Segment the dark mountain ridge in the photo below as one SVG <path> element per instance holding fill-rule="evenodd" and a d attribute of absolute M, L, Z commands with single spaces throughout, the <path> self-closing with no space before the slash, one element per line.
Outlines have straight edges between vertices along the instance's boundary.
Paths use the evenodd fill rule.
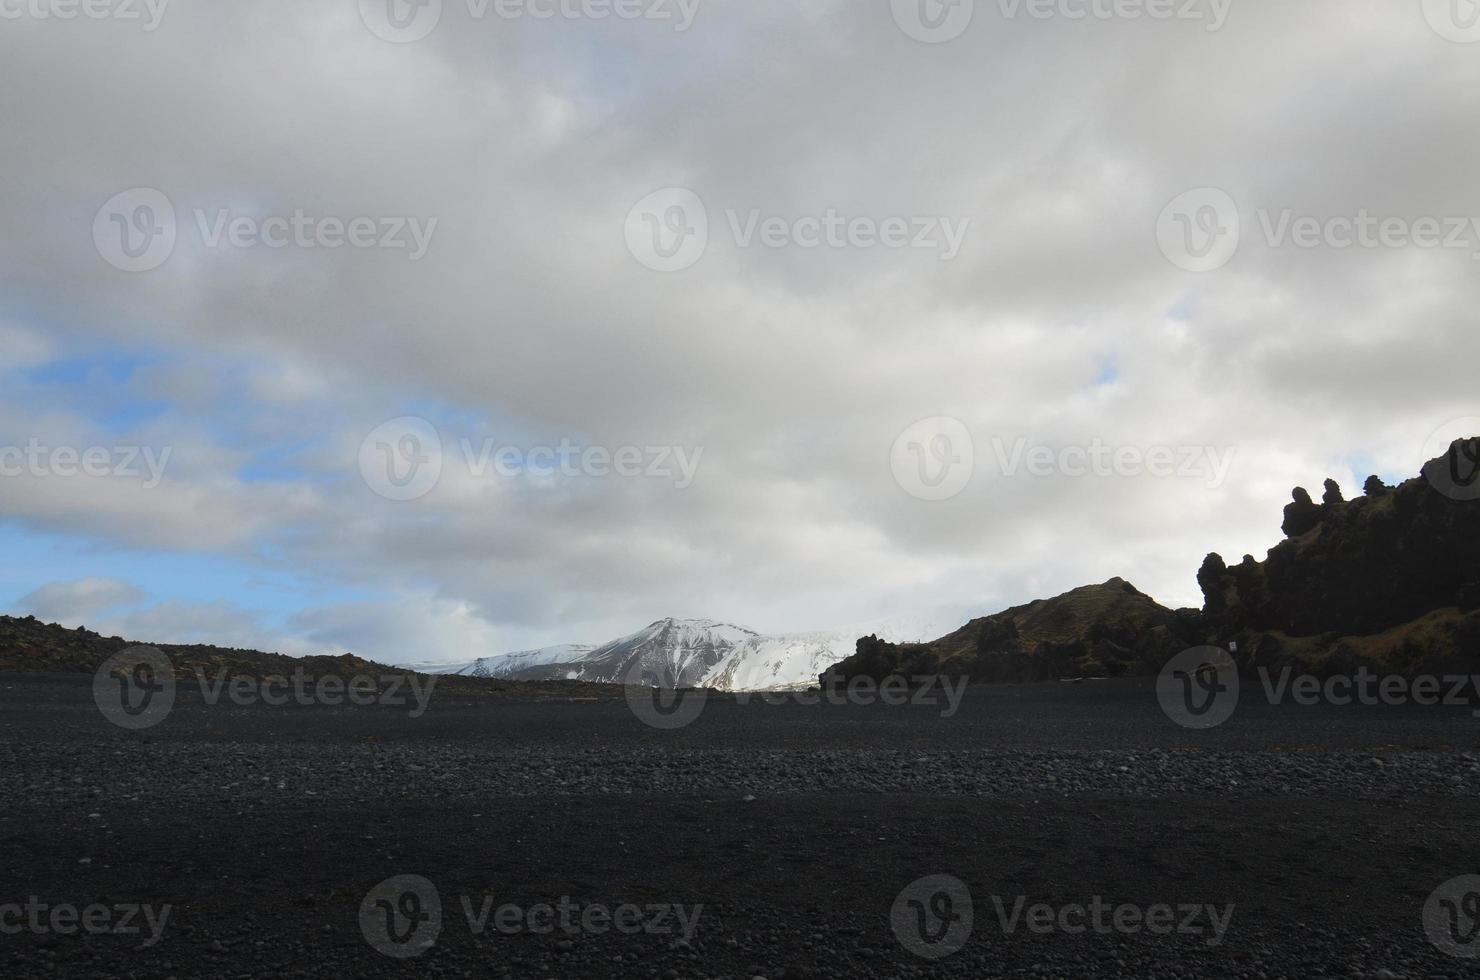
<path fill-rule="evenodd" d="M 415 672 L 384 665 L 350 654 L 299 657 L 253 650 L 202 645 L 149 644 L 167 655 L 177 675 L 194 677 L 198 671 L 212 679 L 224 672 L 228 678 L 246 677 L 260 680 L 292 678 L 297 671 L 307 678 L 336 677 L 346 680 L 365 676 L 381 681 Z M 81 627 L 73 629 L 27 617 L 0 616 L 0 672 L 17 671 L 40 673 L 94 673 L 110 656 L 140 644 L 114 636 L 109 638 Z M 438 692 L 448 695 L 521 699 L 614 696 L 610 686 L 577 681 L 522 682 L 462 676 L 439 676 L 435 679 Z"/>
<path fill-rule="evenodd" d="M 1466 671 L 1480 666 L 1480 437 L 1454 441 L 1446 455 L 1428 462 L 1419 476 L 1389 488 L 1375 476 L 1366 480 L 1364 496 L 1347 502 L 1335 482 L 1327 479 L 1322 502 L 1316 503 L 1304 488 L 1295 488 L 1282 525 L 1286 537 L 1260 562 L 1249 556 L 1231 568 L 1219 554 L 1209 554 L 1196 576 L 1204 595 L 1203 609 L 1167 610 L 1119 578 L 977 619 L 939 640 L 918 644 L 891 644 L 872 636 L 859 639 L 856 654 L 822 675 L 823 684 L 854 676 L 949 672 L 987 681 L 1020 681 L 1157 672 L 1168 658 L 1186 647 L 1206 644 L 1236 647 L 1235 658 L 1242 668 L 1292 666 L 1322 674 L 1349 673 L 1363 664 L 1397 674 Z"/>
<path fill-rule="evenodd" d="M 1218 554 L 1209 554 L 1197 576 L 1206 600 L 1201 615 L 1205 633 L 1239 642 L 1241 662 L 1254 666 L 1300 665 L 1324 673 L 1345 673 L 1364 663 L 1395 672 L 1423 673 L 1480 666 L 1480 502 L 1464 491 L 1462 473 L 1474 484 L 1480 438 L 1453 442 L 1447 454 L 1425 464 L 1421 475 L 1390 489 L 1374 476 L 1367 481 L 1364 496 L 1348 501 L 1329 479 L 1319 505 L 1300 487 L 1285 510 L 1285 540 L 1273 547 L 1262 563 L 1249 556 L 1230 568 Z"/>

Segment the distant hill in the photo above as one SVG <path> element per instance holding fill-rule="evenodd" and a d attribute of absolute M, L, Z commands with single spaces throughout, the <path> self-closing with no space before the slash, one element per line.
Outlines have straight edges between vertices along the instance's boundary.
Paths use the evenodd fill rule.
<path fill-rule="evenodd" d="M 1204 644 L 1238 647 L 1234 658 L 1242 668 L 1292 666 L 1322 674 L 1350 673 L 1362 665 L 1392 673 L 1453 673 L 1480 669 L 1480 437 L 1455 441 L 1446 455 L 1426 463 L 1420 475 L 1392 488 L 1371 476 L 1361 498 L 1345 501 L 1337 484 L 1328 480 L 1320 504 L 1304 488 L 1295 487 L 1281 527 L 1287 536 L 1261 562 L 1248 555 L 1232 568 L 1217 553 L 1208 555 L 1197 575 L 1205 600 L 1203 609 L 1168 610 L 1119 578 L 974 620 L 962 629 L 927 644 L 892 644 L 871 635 L 858 640 L 855 654 L 822 675 L 823 682 L 860 675 L 952 673 L 987 681 L 1021 681 L 1158 671 L 1167 658 L 1186 647 Z"/>
<path fill-rule="evenodd" d="M 856 654 L 823 675 L 823 680 L 861 675 L 878 679 L 891 674 L 918 675 L 936 673 L 964 675 L 983 681 L 1036 681 L 1059 677 L 1108 676 L 1154 671 L 1169 657 L 1189 645 L 1196 619 L 1193 611 L 1175 612 L 1162 606 L 1124 580 L 1114 578 L 1102 584 L 1082 587 L 1053 598 L 1038 600 L 972 621 L 951 634 L 927 643 L 893 644 L 872 636 L 858 640 Z"/>
<path fill-rule="evenodd" d="M 101 635 L 81 627 L 73 629 L 27 617 L 0 616 L 0 672 L 13 671 L 92 674 L 113 654 L 141 643 Z M 378 678 L 414 672 L 369 661 L 353 655 L 295 657 L 252 650 L 201 645 L 146 644 L 164 651 L 178 674 L 192 674 L 199 669 L 212 678 L 224 669 L 230 677 L 289 678 L 299 669 L 309 678 L 368 676 Z M 621 690 L 602 685 L 563 681 L 527 683 L 473 677 L 451 676 L 437 679 L 438 693 L 508 699 L 555 699 L 567 697 L 619 696 Z"/>

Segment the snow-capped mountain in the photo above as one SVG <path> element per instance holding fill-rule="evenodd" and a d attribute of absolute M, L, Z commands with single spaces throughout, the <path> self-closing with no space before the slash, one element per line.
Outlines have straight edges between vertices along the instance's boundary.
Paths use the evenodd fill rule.
<path fill-rule="evenodd" d="M 406 668 L 433 674 L 455 674 L 517 680 L 571 679 L 602 683 L 630 683 L 666 687 L 708 687 L 723 691 L 758 691 L 800 689 L 815 684 L 819 674 L 855 653 L 857 638 L 873 633 L 893 642 L 913 641 L 941 635 L 962 624 L 946 617 L 938 622 L 912 619 L 876 621 L 837 630 L 789 634 L 763 635 L 742 627 L 701 619 L 669 619 L 658 621 L 634 633 L 599 646 L 563 645 L 451 664 L 402 664 Z"/>
<path fill-rule="evenodd" d="M 579 663 L 596 648 L 590 645 L 564 644 L 528 651 L 523 651 L 482 658 L 469 662 L 433 664 L 406 664 L 401 666 L 428 674 L 457 675 L 509 679 L 566 679 L 574 669 L 570 665 Z"/>

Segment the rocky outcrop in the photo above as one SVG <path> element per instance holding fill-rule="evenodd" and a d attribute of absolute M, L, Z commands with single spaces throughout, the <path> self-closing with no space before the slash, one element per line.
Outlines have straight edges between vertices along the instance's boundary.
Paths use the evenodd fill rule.
<path fill-rule="evenodd" d="M 1426 475 L 1351 501 L 1331 499 L 1297 522 L 1297 531 L 1272 549 L 1263 563 L 1246 557 L 1241 565 L 1227 569 L 1218 555 L 1210 555 L 1198 576 L 1205 596 L 1205 613 L 1214 625 L 1225 630 L 1277 631 L 1304 636 L 1334 631 L 1364 634 L 1382 631 L 1446 606 L 1474 608 L 1480 577 L 1480 502 L 1457 500 L 1437 490 Z"/>
<path fill-rule="evenodd" d="M 1446 454 L 1426 464 L 1421 475 L 1393 488 L 1370 476 L 1360 498 L 1347 501 L 1335 481 L 1326 480 L 1321 504 L 1298 486 L 1283 514 L 1284 539 L 1261 562 L 1246 554 L 1236 566 L 1211 553 L 1196 574 L 1205 600 L 1202 610 L 1166 610 L 1119 578 L 976 620 L 954 633 L 930 643 L 896 645 L 869 636 L 858 641 L 856 654 L 822 677 L 825 684 L 840 676 L 936 673 L 966 674 L 978 680 L 1028 680 L 1157 671 L 1168 656 L 1189 645 L 1233 645 L 1241 667 L 1292 665 L 1319 673 L 1347 673 L 1363 665 L 1398 674 L 1480 670 L 1480 437 L 1455 441 Z"/>
<path fill-rule="evenodd" d="M 1299 660 L 1306 666 L 1335 669 L 1370 660 L 1394 670 L 1426 670 L 1469 662 L 1477 652 L 1470 637 L 1480 631 L 1480 605 L 1480 501 L 1465 498 L 1466 479 L 1473 483 L 1480 440 L 1466 439 L 1455 442 L 1447 454 L 1425 465 L 1422 475 L 1390 489 L 1374 476 L 1367 481 L 1364 496 L 1347 502 L 1329 480 L 1323 504 L 1315 505 L 1300 487 L 1285 515 L 1286 540 L 1272 548 L 1262 563 L 1248 556 L 1230 568 L 1218 554 L 1208 555 L 1198 576 L 1205 600 L 1202 618 L 1206 631 L 1218 637 L 1242 638 L 1243 658 L 1258 662 Z"/>
<path fill-rule="evenodd" d="M 1308 492 L 1302 487 L 1296 487 L 1292 492 L 1293 502 L 1285 507 L 1282 531 L 1288 537 L 1297 537 L 1305 534 L 1320 523 L 1322 510 L 1314 503 Z"/>

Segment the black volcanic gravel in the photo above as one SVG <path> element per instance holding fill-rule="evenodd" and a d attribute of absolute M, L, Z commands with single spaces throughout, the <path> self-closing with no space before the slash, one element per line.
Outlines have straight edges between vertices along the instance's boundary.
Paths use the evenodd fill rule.
<path fill-rule="evenodd" d="M 1427 978 L 1480 976 L 1479 961 L 1447 957 L 1426 938 L 1423 905 L 1437 885 L 1480 866 L 1480 724 L 1466 708 L 1243 706 L 1225 727 L 1200 733 L 1179 728 L 1162 715 L 1145 681 L 971 689 L 953 719 L 930 707 L 768 705 L 715 698 L 693 726 L 665 734 L 639 724 L 623 703 L 489 704 L 435 698 L 421 719 L 391 709 L 215 707 L 184 696 L 164 724 L 135 734 L 108 726 L 94 707 L 86 678 L 7 675 L 0 679 L 0 831 L 6 855 L 0 902 L 170 904 L 162 942 L 141 949 L 141 935 L 0 934 L 0 977 L 356 977 L 669 978 L 1072 977 Z M 703 904 L 693 937 L 560 931 L 545 935 L 474 935 L 462 906 L 556 903 L 566 896 L 576 905 Z M 1010 910 L 1017 895 L 1032 904 L 1233 905 L 1221 944 L 1199 934 L 1004 932 L 994 899 Z M 441 935 L 424 955 L 403 961 L 377 953 L 360 933 L 359 903 L 375 884 L 397 874 L 428 878 L 442 899 Z M 952 875 L 971 889 L 972 929 L 958 953 L 932 963 L 906 950 L 891 927 L 890 908 L 906 885 L 930 875 Z"/>

